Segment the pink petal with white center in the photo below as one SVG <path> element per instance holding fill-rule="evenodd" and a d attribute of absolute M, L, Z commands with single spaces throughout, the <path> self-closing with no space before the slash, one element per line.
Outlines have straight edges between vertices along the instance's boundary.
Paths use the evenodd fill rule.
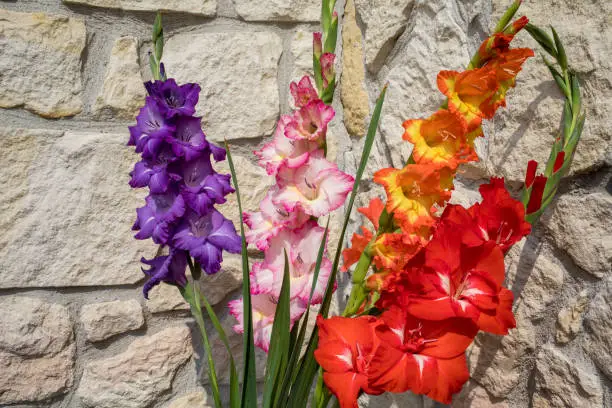
<path fill-rule="evenodd" d="M 246 212 L 243 214 L 245 222 L 250 229 L 244 234 L 248 243 L 254 245 L 260 250 L 265 251 L 269 246 L 269 240 L 285 228 L 300 228 L 310 217 L 298 209 L 292 212 L 287 211 L 283 206 L 272 203 L 272 196 L 276 193 L 276 188 L 271 188 L 266 196 L 260 204 L 260 212 L 256 212 L 250 213 Z"/>
<path fill-rule="evenodd" d="M 293 82 L 290 85 L 290 90 L 294 100 L 294 104 L 298 109 L 306 105 L 311 101 L 319 99 L 318 93 L 315 89 L 309 76 L 303 76 L 299 83 Z"/>
<path fill-rule="evenodd" d="M 253 325 L 254 339 L 255 345 L 268 352 L 276 307 L 278 299 L 268 294 L 251 295 Z M 234 325 L 233 330 L 238 333 L 243 333 L 244 329 L 244 306 L 243 299 L 241 298 L 228 303 L 230 313 L 238 320 L 238 324 Z M 298 300 L 290 301 L 290 326 L 292 327 L 295 322 L 298 321 L 305 311 L 305 304 Z"/>
<path fill-rule="evenodd" d="M 327 130 L 328 125 L 335 115 L 334 109 L 320 100 L 314 100 L 293 113 L 292 120 L 286 125 L 285 132 L 285 136 L 294 140 L 308 140 L 323 144 Z"/>
<path fill-rule="evenodd" d="M 305 213 L 317 217 L 321 217 L 340 207 L 352 189 L 354 181 L 353 177 L 339 170 L 335 164 L 330 162 L 318 155 L 311 155 L 307 163 L 297 169 L 293 169 L 282 165 L 277 175 L 278 192 L 272 198 L 273 202 L 282 205 L 287 211 L 292 211 L 299 205 Z"/>

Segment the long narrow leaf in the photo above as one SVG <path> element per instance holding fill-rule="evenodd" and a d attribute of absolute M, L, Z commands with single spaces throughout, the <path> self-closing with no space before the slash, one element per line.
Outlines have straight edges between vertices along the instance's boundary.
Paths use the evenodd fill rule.
<path fill-rule="evenodd" d="M 257 408 L 256 370 L 255 351 L 253 332 L 252 307 L 250 291 L 250 284 L 249 265 L 243 220 L 241 200 L 238 182 L 229 146 L 226 140 L 225 145 L 227 153 L 227 158 L 235 190 L 239 214 L 242 246 L 242 257 L 243 283 L 242 290 L 244 307 L 243 312 L 244 331 L 243 338 L 243 377 L 241 399 L 241 407 Z"/>
<path fill-rule="evenodd" d="M 345 218 L 339 239 L 337 248 L 330 276 L 321 308 L 320 314 L 326 317 L 328 313 L 334 288 L 344 237 L 359 186 L 369 158 L 372 147 L 377 131 L 381 113 L 387 89 L 386 84 L 379 97 L 371 119 L 364 145 L 359 167 L 356 174 L 354 184 L 346 210 Z M 302 358 L 300 364 L 300 382 L 295 385 L 295 393 L 292 389 L 288 407 L 295 408 L 305 406 L 312 382 L 317 370 L 317 364 L 314 358 L 314 352 L 317 347 L 318 341 L 318 331 L 316 325 L 311 335 L 305 355 Z"/>
<path fill-rule="evenodd" d="M 271 335 L 271 341 L 267 360 L 264 386 L 263 403 L 264 408 L 274 408 L 278 390 L 282 385 L 282 381 L 285 376 L 289 353 L 290 333 L 290 286 L 289 263 L 286 251 L 284 251 L 284 256 L 285 262 L 283 279 L 280 294 L 275 312 Z"/>

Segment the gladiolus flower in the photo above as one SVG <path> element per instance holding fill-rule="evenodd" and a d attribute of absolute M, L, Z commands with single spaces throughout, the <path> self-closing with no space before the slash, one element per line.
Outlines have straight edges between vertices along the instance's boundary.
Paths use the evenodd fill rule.
<path fill-rule="evenodd" d="M 468 127 L 469 132 L 480 125 L 483 118 L 491 118 L 490 114 L 495 111 L 490 107 L 493 96 L 497 93 L 498 85 L 495 72 L 487 67 L 469 70 L 463 72 L 451 71 L 442 71 L 438 74 L 437 81 L 438 87 L 441 92 L 448 97 L 448 105 L 451 112 L 460 116 L 464 120 Z"/>
<path fill-rule="evenodd" d="M 320 57 L 321 66 L 321 70 L 323 82 L 323 87 L 326 88 L 335 80 L 335 70 L 334 66 L 335 58 L 335 54 L 331 53 L 325 53 Z"/>
<path fill-rule="evenodd" d="M 132 172 L 130 172 L 131 179 L 129 183 L 132 188 L 139 188 L 148 186 L 151 192 L 156 194 L 166 192 L 171 181 L 180 177 L 170 172 L 168 166 L 178 158 L 172 152 L 170 146 L 163 146 L 156 156 L 148 160 L 146 159 L 136 163 Z"/>
<path fill-rule="evenodd" d="M 465 351 L 477 333 L 477 328 L 468 319 L 454 318 L 439 322 L 418 319 L 397 308 L 393 308 L 380 316 L 382 323 L 375 330 L 380 343 L 369 365 L 370 386 L 390 392 L 401 393 L 409 390 L 417 394 L 423 394 L 437 401 L 447 404 L 451 402 L 452 395 L 458 392 L 469 378 L 465 355 Z"/>
<path fill-rule="evenodd" d="M 416 233 L 412 234 L 404 233 L 386 233 L 379 236 L 372 245 L 371 249 L 374 256 L 374 262 L 377 267 L 382 270 L 395 270 L 402 269 L 410 260 L 427 242 L 427 237 Z M 426 227 L 422 230 L 428 230 Z"/>
<path fill-rule="evenodd" d="M 151 194 L 145 198 L 146 205 L 136 210 L 137 214 L 137 218 L 132 228 L 139 231 L 135 236 L 136 239 L 143 239 L 152 238 L 156 244 L 166 244 L 170 236 L 170 229 L 173 223 L 185 214 L 185 203 L 183 197 L 174 189 L 169 189 L 167 192 L 159 194 Z"/>
<path fill-rule="evenodd" d="M 271 295 L 265 294 L 251 295 L 254 342 L 256 346 L 268 353 L 270 343 L 272 330 L 278 299 Z M 243 333 L 244 329 L 244 309 L 243 298 L 228 302 L 229 313 L 236 318 L 239 323 L 232 327 L 236 333 Z M 295 322 L 298 321 L 305 311 L 305 304 L 298 300 L 290 302 L 290 326 L 292 327 Z"/>
<path fill-rule="evenodd" d="M 270 247 L 269 241 L 284 229 L 296 229 L 301 227 L 311 217 L 299 209 L 289 212 L 281 205 L 277 205 L 273 203 L 272 198 L 276 190 L 272 188 L 260 204 L 260 211 L 250 213 L 246 211 L 243 215 L 244 220 L 250 229 L 244 234 L 247 242 L 256 246 L 259 250 L 264 251 Z"/>
<path fill-rule="evenodd" d="M 213 204 L 221 204 L 226 202 L 225 196 L 235 191 L 232 187 L 230 181 L 230 175 L 224 175 L 216 173 L 213 169 L 210 160 L 210 152 L 183 164 L 183 179 L 182 192 L 188 206 L 198 213 L 203 215 L 209 211 Z"/>
<path fill-rule="evenodd" d="M 445 109 L 441 109 L 426 120 L 409 120 L 404 123 L 405 132 L 403 138 L 414 144 L 413 155 L 415 162 L 421 164 L 444 164 L 453 169 L 462 163 L 478 160 L 475 150 L 469 145 L 466 138 L 467 132 L 467 126 L 458 116 Z"/>
<path fill-rule="evenodd" d="M 150 96 L 157 101 L 159 105 L 163 108 L 165 116 L 169 118 L 179 115 L 190 116 L 195 113 L 195 106 L 197 105 L 201 89 L 199 85 L 194 83 L 189 83 L 179 86 L 174 79 L 170 78 L 165 81 L 157 81 L 145 83 L 145 87 Z"/>
<path fill-rule="evenodd" d="M 362 234 L 354 233 L 351 240 L 351 247 L 344 249 L 342 253 L 343 257 L 343 265 L 341 270 L 345 272 L 354 264 L 358 262 L 362 254 L 366 249 L 373 237 L 373 233 L 367 228 L 362 226 L 361 228 Z"/>
<path fill-rule="evenodd" d="M 389 168 L 378 171 L 374 176 L 374 181 L 384 186 L 387 193 L 387 210 L 399 224 L 405 233 L 410 233 L 418 230 L 423 227 L 431 226 L 436 221 L 433 217 L 435 210 L 434 205 L 441 205 L 450 198 L 451 193 L 453 172 L 447 167 L 441 167 L 436 165 L 410 164 L 400 170 Z"/>
<path fill-rule="evenodd" d="M 310 102 L 319 99 L 318 94 L 313 85 L 309 76 L 303 76 L 299 83 L 292 82 L 290 85 L 290 91 L 293 97 L 295 106 L 299 108 L 306 106 Z"/>
<path fill-rule="evenodd" d="M 316 318 L 319 331 L 319 340 L 318 347 L 314 354 L 316 360 L 324 371 L 323 378 L 326 385 L 337 397 L 341 408 L 358 408 L 357 398 L 361 390 L 374 395 L 381 394 L 382 390 L 374 388 L 369 385 L 371 361 L 379 342 L 378 338 L 374 334 L 376 318 L 369 316 L 354 318 L 332 317 L 324 320 L 320 314 Z"/>
<path fill-rule="evenodd" d="M 290 299 L 300 298 L 304 303 L 308 301 L 313 284 L 314 272 L 319 249 L 324 235 L 324 228 L 320 227 L 315 221 L 311 220 L 299 229 L 295 230 L 284 229 L 276 236 L 270 239 L 270 245 L 266 252 L 264 261 L 253 264 L 251 275 L 251 293 L 256 294 L 267 293 L 279 298 L 282 285 L 285 264 L 284 253 L 287 253 L 289 264 L 290 288 Z M 321 266 L 312 299 L 312 304 L 321 303 L 331 271 L 331 261 L 325 256 L 322 261 Z"/>
<path fill-rule="evenodd" d="M 317 217 L 323 216 L 340 207 L 352 189 L 354 181 L 353 177 L 339 170 L 335 164 L 328 161 L 319 154 L 310 156 L 309 160 L 302 166 L 296 169 L 292 169 L 287 166 L 281 166 L 277 175 L 278 191 L 273 197 L 273 203 L 282 205 L 286 211 L 292 212 L 299 206 L 307 214 Z"/>
<path fill-rule="evenodd" d="M 319 148 L 319 143 L 305 139 L 301 140 L 294 140 L 288 139 L 285 135 L 286 126 L 293 121 L 291 115 L 282 115 L 278 123 L 276 131 L 273 140 L 265 145 L 261 150 L 253 152 L 259 157 L 259 165 L 263 167 L 269 175 L 276 175 L 280 166 L 284 164 L 288 167 L 295 168 L 302 166 L 308 160 L 310 153 Z"/>
<path fill-rule="evenodd" d="M 314 100 L 309 103 L 294 113 L 291 120 L 286 124 L 285 133 L 286 137 L 295 141 L 305 140 L 315 142 L 322 144 L 326 135 L 328 123 L 332 120 L 335 115 L 334 109 L 320 100 Z"/>
<path fill-rule="evenodd" d="M 166 283 L 184 287 L 187 282 L 185 272 L 187 264 L 187 252 L 178 250 L 171 249 L 169 255 L 163 256 L 159 256 L 153 259 L 149 260 L 141 257 L 141 262 L 151 267 L 147 269 L 142 268 L 143 273 L 151 277 L 145 284 L 143 288 L 144 297 L 148 300 L 148 294 L 151 289 L 162 281 Z"/>
<path fill-rule="evenodd" d="M 201 129 L 201 118 L 193 117 L 188 117 L 180 116 L 175 122 L 176 128 L 172 137 L 168 137 L 168 141 L 171 143 L 174 153 L 180 157 L 184 157 L 186 161 L 192 160 L 208 147 L 208 143 L 202 130 Z"/>
<path fill-rule="evenodd" d="M 213 207 L 207 215 L 200 215 L 195 212 L 188 211 L 183 218 L 181 224 L 177 227 L 172 243 L 174 247 L 187 251 L 202 265 L 204 271 L 208 274 L 213 274 L 219 271 L 221 267 L 222 257 L 222 250 L 232 253 L 240 253 L 242 248 L 241 239 L 237 234 L 232 222 L 227 219 Z"/>
<path fill-rule="evenodd" d="M 164 140 L 172 135 L 175 129 L 174 125 L 170 124 L 168 120 L 163 114 L 163 112 L 153 98 L 147 96 L 145 106 L 141 109 L 137 119 L 137 126 L 129 127 L 130 137 L 128 145 L 136 146 L 136 153 L 142 153 L 144 158 L 150 158 L 156 155 L 164 142 Z"/>

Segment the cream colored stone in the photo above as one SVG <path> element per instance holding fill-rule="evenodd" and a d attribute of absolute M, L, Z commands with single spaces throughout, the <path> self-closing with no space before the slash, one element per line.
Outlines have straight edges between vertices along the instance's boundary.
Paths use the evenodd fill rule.
<path fill-rule="evenodd" d="M 121 37 L 115 41 L 106 70 L 103 86 L 96 100 L 94 107 L 94 115 L 103 116 L 105 111 L 113 118 L 134 119 L 144 104 L 146 94 L 140 72 L 138 52 L 138 39 L 133 37 Z"/>
<path fill-rule="evenodd" d="M 141 328 L 144 324 L 144 318 L 141 307 L 138 301 L 133 299 L 126 301 L 117 301 L 89 304 L 82 307 L 80 314 L 80 319 L 84 329 L 87 340 L 91 342 L 97 342 L 105 340 L 115 335 Z"/>
<path fill-rule="evenodd" d="M 553 203 L 549 211 L 550 216 L 542 221 L 547 226 L 551 236 L 557 246 L 564 250 L 570 255 L 577 265 L 589 273 L 600 278 L 610 274 L 612 270 L 612 234 L 612 197 L 605 191 L 599 191 L 591 193 L 575 195 L 567 194 L 560 196 L 557 201 Z"/>
<path fill-rule="evenodd" d="M 578 367 L 567 357 L 559 351 L 549 345 L 545 345 L 537 356 L 535 374 L 535 391 L 532 401 L 533 408 L 551 408 L 598 407 L 603 406 L 602 390 L 600 382 L 597 376 Z"/>
<path fill-rule="evenodd" d="M 471 378 L 484 387 L 493 396 L 497 398 L 505 398 L 517 385 L 521 377 L 522 363 L 528 358 L 528 354 L 535 349 L 535 329 L 527 317 L 517 314 L 517 328 L 511 329 L 508 335 L 502 337 L 481 332 L 476 338 L 475 343 L 467 350 L 467 355 Z"/>
<path fill-rule="evenodd" d="M 299 30 L 292 36 L 291 43 L 291 53 L 293 61 L 292 77 L 292 81 L 299 81 L 302 77 L 306 75 L 310 76 L 314 86 L 313 71 L 313 33 L 309 31 Z"/>
<path fill-rule="evenodd" d="M 241 202 L 243 211 L 259 211 L 259 204 L 265 197 L 269 187 L 276 183 L 274 178 L 267 175 L 266 171 L 256 164 L 255 157 L 247 157 L 239 155 L 232 156 L 237 175 L 239 189 L 241 196 Z M 227 201 L 224 205 L 219 207 L 219 211 L 234 222 L 235 227 L 239 230 L 239 213 L 235 194 L 231 194 L 226 197 Z M 217 164 L 215 169 L 220 173 L 229 173 L 229 166 L 226 160 Z"/>
<path fill-rule="evenodd" d="M 212 406 L 207 403 L 207 396 L 205 392 L 201 391 L 188 394 L 184 396 L 177 398 L 170 403 L 166 408 L 212 408 Z"/>
<path fill-rule="evenodd" d="M 0 404 L 8 404 L 43 401 L 47 399 L 67 392 L 73 384 L 75 348 L 71 322 L 67 308 L 60 305 L 47 303 L 31 297 L 7 296 L 0 299 L 0 358 Z"/>
<path fill-rule="evenodd" d="M 584 341 L 583 346 L 602 372 L 612 381 L 612 309 L 610 305 L 610 300 L 612 297 L 612 278 L 609 277 L 600 287 L 599 291 L 589 306 L 589 310 L 585 320 L 590 332 L 590 338 Z"/>
<path fill-rule="evenodd" d="M 378 71 L 393 48 L 395 41 L 402 33 L 406 28 L 414 2 L 413 0 L 355 0 L 355 3 L 358 15 L 365 28 L 364 32 L 365 36 L 365 60 L 369 71 L 374 73 Z"/>
<path fill-rule="evenodd" d="M 216 14 L 217 0 L 63 0 L 64 3 L 71 4 L 82 4 L 90 6 L 117 9 L 139 11 L 155 11 L 180 12 L 208 16 L 213 16 Z"/>
<path fill-rule="evenodd" d="M 588 306 L 589 300 L 588 292 L 584 289 L 572 303 L 561 309 L 557 317 L 557 327 L 555 339 L 556 339 L 557 343 L 564 344 L 572 340 L 582 329 L 583 315 Z"/>
<path fill-rule="evenodd" d="M 509 403 L 503 400 L 497 399 L 489 395 L 485 389 L 473 382 L 465 384 L 461 392 L 453 397 L 452 408 L 510 408 Z"/>
<path fill-rule="evenodd" d="M 169 284 L 162 283 L 154 287 L 150 290 L 149 297 L 145 304 L 148 310 L 153 314 L 173 311 L 181 311 L 190 310 L 190 306 L 181 295 L 177 287 Z"/>
<path fill-rule="evenodd" d="M 512 248 L 508 253 L 505 259 L 507 286 L 520 296 L 515 300 L 514 308 L 522 313 L 521 315 L 532 320 L 538 320 L 548 316 L 548 306 L 559 296 L 564 280 L 564 269 L 551 253 L 546 249 L 523 240 Z"/>
<path fill-rule="evenodd" d="M 127 184 L 129 173 L 137 159 L 130 148 L 124 146 L 129 135 L 93 132 L 61 132 L 3 128 L 0 132 L 3 146 L 0 150 L 0 185 L 0 231 L 0 288 L 27 287 L 93 286 L 137 283 L 143 276 L 138 263 L 143 250 L 152 244 L 134 239 L 130 228 L 135 218 L 135 209 L 143 204 L 144 191 L 132 191 Z"/>
<path fill-rule="evenodd" d="M 242 32 L 186 33 L 173 35 L 168 39 L 164 49 L 164 62 L 169 75 L 179 82 L 197 82 L 202 88 L 197 114 L 203 116 L 202 126 L 210 140 L 221 143 L 224 139 L 254 138 L 270 135 L 274 129 L 279 113 L 279 98 L 277 80 L 279 59 L 282 52 L 282 42 L 279 36 L 271 32 Z"/>
<path fill-rule="evenodd" d="M 319 21 L 321 10 L 321 2 L 313 0 L 233 0 L 236 11 L 241 18 L 248 21 Z"/>
<path fill-rule="evenodd" d="M 0 107 L 5 108 L 22 107 L 49 119 L 75 115 L 81 112 L 83 106 L 82 97 L 81 57 L 86 43 L 86 30 L 83 20 L 40 13 L 22 13 L 0 9 L 0 47 L 2 54 L 0 61 Z"/>
<path fill-rule="evenodd" d="M 173 379 L 177 371 L 192 355 L 192 348 L 190 332 L 186 326 L 173 326 L 153 335 L 137 339 L 123 353 L 103 359 L 86 363 L 77 393 L 81 402 L 85 407 L 108 408 L 143 408 L 150 405 L 171 388 Z"/>
<path fill-rule="evenodd" d="M 365 78 L 365 74 L 363 64 L 363 49 L 361 32 L 356 22 L 355 7 L 353 0 L 348 0 L 345 6 L 345 12 L 343 21 L 342 34 L 343 47 L 342 58 L 341 95 L 344 117 L 344 123 L 349 134 L 360 137 L 365 136 L 366 130 L 366 125 L 365 121 L 369 113 L 369 105 L 368 94 L 364 88 Z"/>

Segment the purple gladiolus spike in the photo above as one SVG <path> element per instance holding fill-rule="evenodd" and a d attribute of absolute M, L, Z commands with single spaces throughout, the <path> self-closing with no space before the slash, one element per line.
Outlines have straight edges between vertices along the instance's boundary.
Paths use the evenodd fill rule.
<path fill-rule="evenodd" d="M 171 118 L 177 115 L 192 116 L 195 112 L 195 108 L 199 98 L 200 86 L 194 83 L 189 83 L 179 86 L 174 79 L 169 79 L 165 81 L 157 81 L 145 83 L 145 87 L 151 97 L 155 99 L 163 108 L 166 117 Z"/>
<path fill-rule="evenodd" d="M 223 215 L 213 208 L 208 214 L 201 216 L 192 211 L 188 211 L 183 218 L 183 220 L 177 228 L 172 241 L 174 247 L 188 251 L 202 266 L 204 271 L 208 274 L 213 274 L 219 271 L 221 267 L 222 255 L 222 250 L 232 253 L 239 253 L 241 250 L 241 239 L 237 234 L 232 222 L 226 219 Z"/>
<path fill-rule="evenodd" d="M 150 290 L 161 282 L 165 282 L 171 284 L 183 287 L 186 285 L 187 281 L 185 273 L 187 264 L 187 252 L 175 249 L 170 249 L 169 255 L 157 257 L 149 260 L 142 258 L 141 262 L 151 267 L 148 269 L 142 268 L 143 272 L 150 277 L 143 287 L 144 298 L 148 299 L 148 294 Z"/>
<path fill-rule="evenodd" d="M 181 177 L 169 171 L 168 166 L 172 163 L 177 160 L 169 146 L 166 146 L 161 148 L 157 156 L 150 160 L 146 159 L 136 163 L 132 172 L 130 172 L 131 179 L 129 183 L 132 188 L 139 188 L 148 186 L 151 192 L 156 194 L 163 193 L 167 190 L 171 180 L 176 180 Z"/>
<path fill-rule="evenodd" d="M 138 239 L 143 239 L 152 238 L 155 243 L 160 244 L 166 244 L 170 237 L 170 230 L 174 222 L 178 220 L 185 212 L 185 205 L 183 197 L 174 189 L 169 189 L 166 193 L 160 194 L 151 194 L 145 199 L 146 205 L 137 209 L 137 218 L 132 228 L 139 231 L 134 237 Z"/>
<path fill-rule="evenodd" d="M 167 140 L 172 144 L 173 152 L 178 156 L 183 157 L 188 161 L 197 157 L 202 151 L 206 149 L 209 145 L 201 128 L 201 118 L 195 117 L 180 116 L 176 121 L 176 129 L 174 134 L 172 137 L 168 137 Z"/>
<path fill-rule="evenodd" d="M 203 215 L 207 213 L 213 204 L 221 204 L 226 201 L 225 196 L 234 191 L 230 183 L 230 176 L 217 174 L 212 168 L 209 153 L 201 156 L 199 158 L 186 163 L 183 168 L 183 177 L 184 185 L 182 188 L 183 195 L 188 206 L 199 214 Z"/>
<path fill-rule="evenodd" d="M 136 153 L 142 153 L 144 157 L 151 157 L 157 154 L 163 143 L 164 138 L 170 137 L 173 133 L 175 129 L 164 116 L 158 104 L 151 97 L 147 97 L 145 106 L 141 109 L 137 118 L 137 126 L 130 128 L 130 140 L 128 144 L 132 144 L 136 146 Z"/>

